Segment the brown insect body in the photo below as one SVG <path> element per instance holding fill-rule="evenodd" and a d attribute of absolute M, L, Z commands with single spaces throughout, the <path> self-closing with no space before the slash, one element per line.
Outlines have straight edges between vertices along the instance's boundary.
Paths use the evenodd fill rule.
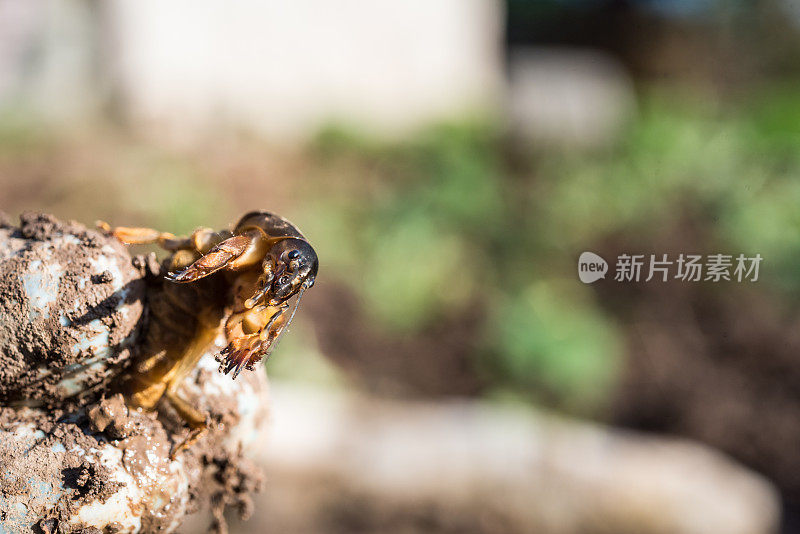
<path fill-rule="evenodd" d="M 251 369 L 260 360 L 268 356 L 276 340 L 291 322 L 304 291 L 313 285 L 318 269 L 316 253 L 296 227 L 282 217 L 266 212 L 252 212 L 245 215 L 231 231 L 197 230 L 186 239 L 145 228 L 110 228 L 105 222 L 99 225 L 127 244 L 156 243 L 173 253 L 165 262 L 170 273 L 149 291 L 149 314 L 146 337 L 139 356 L 120 386 L 131 406 L 151 410 L 164 396 L 193 430 L 193 434 L 182 446 L 188 445 L 206 426 L 205 417 L 177 394 L 178 387 L 217 335 L 223 320 L 228 345 L 219 355 L 220 371 L 237 376 L 243 368 Z M 295 298 L 294 307 L 289 304 Z"/>
<path fill-rule="evenodd" d="M 174 381 L 176 386 L 187 372 L 191 370 L 208 345 L 216 336 L 228 305 L 230 291 L 226 277 L 220 274 L 207 277 L 192 284 L 174 284 L 162 282 L 151 287 L 148 293 L 148 316 L 145 338 L 139 353 L 122 384 L 122 389 L 132 406 L 152 409 Z"/>

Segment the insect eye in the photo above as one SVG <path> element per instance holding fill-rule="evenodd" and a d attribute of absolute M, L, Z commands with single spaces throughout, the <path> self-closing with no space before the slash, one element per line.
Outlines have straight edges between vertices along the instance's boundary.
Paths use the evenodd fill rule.
<path fill-rule="evenodd" d="M 291 259 L 295 259 L 299 257 L 300 256 L 300 252 L 297 250 L 295 249 L 288 252 L 288 258 Z"/>

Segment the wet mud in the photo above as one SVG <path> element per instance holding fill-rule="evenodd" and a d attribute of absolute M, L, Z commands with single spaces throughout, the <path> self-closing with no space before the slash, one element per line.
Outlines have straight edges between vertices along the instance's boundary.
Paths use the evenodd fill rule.
<path fill-rule="evenodd" d="M 219 338 L 180 388 L 181 396 L 208 415 L 209 427 L 194 445 L 173 454 L 189 431 L 163 399 L 155 411 L 131 410 L 115 389 L 146 333 L 148 283 L 159 273 L 153 257 L 132 257 L 120 243 L 77 223 L 60 221 L 48 215 L 25 213 L 16 226 L 6 216 L 0 216 L 0 533 L 143 533 L 176 531 L 185 515 L 206 507 L 214 511 L 213 531 L 225 532 L 223 513 L 230 506 L 246 517 L 252 507 L 249 495 L 261 486 L 260 470 L 246 460 L 245 451 L 256 444 L 269 415 L 264 372 L 242 374 L 236 381 L 218 372 L 214 356 L 225 344 Z"/>
<path fill-rule="evenodd" d="M 100 390 L 125 367 L 132 357 L 132 348 L 141 329 L 146 288 L 141 273 L 122 244 L 74 222 L 62 222 L 51 216 L 34 213 L 23 213 L 17 226 L 11 225 L 6 217 L 0 221 L 0 402 L 30 405 L 60 406 L 65 399 L 87 397 Z"/>

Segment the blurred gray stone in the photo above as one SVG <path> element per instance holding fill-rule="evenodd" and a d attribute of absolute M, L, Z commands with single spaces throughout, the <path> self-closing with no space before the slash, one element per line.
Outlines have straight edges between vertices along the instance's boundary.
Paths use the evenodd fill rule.
<path fill-rule="evenodd" d="M 576 148 L 593 148 L 609 146 L 618 139 L 622 129 L 635 110 L 636 103 L 632 82 L 622 66 L 612 57 L 599 51 L 555 48 L 516 49 L 511 59 L 507 104 L 508 123 L 517 137 L 535 146 L 545 147 L 555 145 Z"/>
<path fill-rule="evenodd" d="M 256 507 L 256 517 L 233 532 L 250 532 L 255 524 L 265 532 L 342 532 L 354 528 L 361 532 L 535 532 L 539 534 L 769 534 L 777 531 L 779 520 L 779 494 L 766 480 L 715 451 L 690 442 L 654 437 L 546 416 L 533 411 L 465 401 L 435 403 L 382 401 L 272 384 L 274 422 L 259 455 L 271 481 Z"/>

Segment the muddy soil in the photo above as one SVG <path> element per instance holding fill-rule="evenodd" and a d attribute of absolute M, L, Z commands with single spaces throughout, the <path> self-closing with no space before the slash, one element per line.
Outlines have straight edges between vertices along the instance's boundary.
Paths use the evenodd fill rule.
<path fill-rule="evenodd" d="M 163 399 L 155 411 L 130 410 L 115 388 L 146 334 L 148 282 L 158 268 L 151 258 L 132 257 L 119 242 L 74 222 L 64 222 L 45 214 L 25 213 L 17 226 L 5 216 L 0 216 L 0 533 L 55 532 L 170 532 L 178 528 L 184 515 L 200 508 L 211 508 L 216 519 L 212 529 L 224 533 L 223 510 L 233 505 L 245 517 L 251 509 L 249 495 L 260 486 L 260 471 L 242 455 L 247 447 L 256 443 L 269 413 L 264 372 L 244 373 L 236 381 L 218 372 L 214 356 L 225 344 L 219 338 L 179 390 L 185 400 L 208 415 L 208 428 L 195 444 L 175 454 L 176 446 L 188 437 L 188 428 Z"/>
<path fill-rule="evenodd" d="M 59 407 L 66 398 L 85 396 L 104 387 L 128 364 L 142 322 L 146 287 L 141 273 L 121 243 L 75 222 L 63 222 L 48 215 L 29 212 L 21 216 L 19 225 L 12 225 L 6 216 L 0 222 L 0 402 Z"/>

